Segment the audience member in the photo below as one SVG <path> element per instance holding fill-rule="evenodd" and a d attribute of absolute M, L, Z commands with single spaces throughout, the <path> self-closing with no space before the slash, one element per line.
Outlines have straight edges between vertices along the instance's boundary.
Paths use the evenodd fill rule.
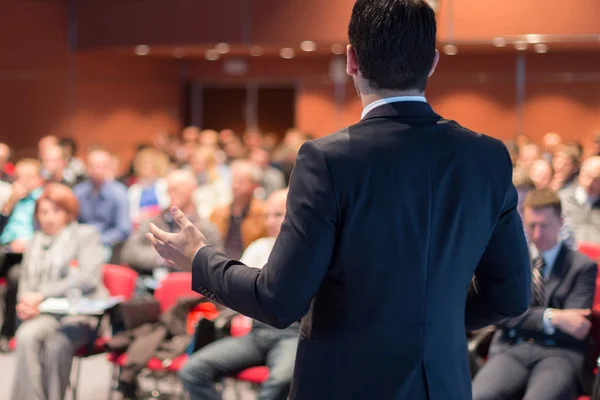
<path fill-rule="evenodd" d="M 5 182 L 12 183 L 12 178 L 8 170 L 8 166 L 11 161 L 12 157 L 12 149 L 8 145 L 4 143 L 0 143 L 0 182 Z"/>
<path fill-rule="evenodd" d="M 74 139 L 68 137 L 64 137 L 59 140 L 59 145 L 63 151 L 63 155 L 65 159 L 67 164 L 65 169 L 65 173 L 67 176 L 71 176 L 74 181 L 78 183 L 84 180 L 86 176 L 86 171 L 84 162 L 80 158 L 76 157 L 77 151 L 77 145 Z"/>
<path fill-rule="evenodd" d="M 544 135 L 542 139 L 542 144 L 543 150 L 542 157 L 546 160 L 551 163 L 555 152 L 559 149 L 562 144 L 562 140 L 559 134 L 553 132 L 549 132 Z"/>
<path fill-rule="evenodd" d="M 594 139 L 594 143 L 593 156 L 600 156 L 600 134 L 597 134 Z"/>
<path fill-rule="evenodd" d="M 90 152 L 88 156 L 88 172 L 89 176 L 87 180 L 77 185 L 74 190 L 79 202 L 80 210 L 78 219 L 82 223 L 93 225 L 97 228 L 101 235 L 101 240 L 105 247 L 105 261 L 110 260 L 114 246 L 125 241 L 131 230 L 131 220 L 129 216 L 129 209 L 127 193 L 127 188 L 119 182 L 109 179 L 112 173 L 111 166 L 111 155 L 106 151 L 99 148 Z"/>
<path fill-rule="evenodd" d="M 201 131 L 198 137 L 198 144 L 202 146 L 209 146 L 218 149 L 219 143 L 219 137 L 218 133 L 214 130 L 204 130 L 202 131 Z"/>
<path fill-rule="evenodd" d="M 41 195 L 43 182 L 39 162 L 33 159 L 22 159 L 15 165 L 15 180 L 12 185 L 11 193 L 0 214 L 0 243 L 2 247 L 0 253 L 4 253 L 1 261 L 6 280 L 6 285 L 3 298 L 3 319 L 0 331 L 0 351 L 8 351 L 8 341 L 14 334 L 16 326 L 16 306 L 19 275 L 19 264 L 22 259 L 22 255 L 26 250 L 34 233 L 34 213 L 36 202 Z"/>
<path fill-rule="evenodd" d="M 192 153 L 190 160 L 190 166 L 199 186 L 194 194 L 194 199 L 198 212 L 202 218 L 209 218 L 216 207 L 225 205 L 230 203 L 232 198 L 230 171 L 229 167 L 224 165 L 220 168 L 215 157 L 216 152 L 214 147 L 206 146 L 197 146 Z"/>
<path fill-rule="evenodd" d="M 262 185 L 265 191 L 265 197 L 269 196 L 276 191 L 286 187 L 285 176 L 282 171 L 270 165 L 270 156 L 268 151 L 262 148 L 256 148 L 250 152 L 250 160 L 262 169 L 263 175 Z"/>
<path fill-rule="evenodd" d="M 552 189 L 556 191 L 560 191 L 570 187 L 576 183 L 578 175 L 580 163 L 580 157 L 578 149 L 573 144 L 567 144 L 561 146 L 556 152 L 553 158 L 552 163 L 554 174 L 553 180 L 551 186 Z"/>
<path fill-rule="evenodd" d="M 263 202 L 254 196 L 255 190 L 259 188 L 262 181 L 262 172 L 258 166 L 246 160 L 237 160 L 231 164 L 232 176 L 232 204 L 216 208 L 212 214 L 210 219 L 218 228 L 224 241 L 225 254 L 233 258 L 239 258 L 250 243 L 266 235 L 263 216 L 264 210 Z"/>
<path fill-rule="evenodd" d="M 513 167 L 516 167 L 518 159 L 519 149 L 517 145 L 514 141 L 507 141 L 506 140 L 505 145 L 509 153 Z"/>
<path fill-rule="evenodd" d="M 473 381 L 473 400 L 490 399 L 564 400 L 575 399 L 582 390 L 582 383 L 588 382 L 585 356 L 591 349 L 588 337 L 591 325 L 589 318 L 594 297 L 597 265 L 585 256 L 559 242 L 558 237 L 563 221 L 560 198 L 553 191 L 546 189 L 530 192 L 525 201 L 524 213 L 526 230 L 532 245 L 532 283 L 533 291 L 531 308 L 522 316 L 506 320 L 500 325 L 493 338 L 488 359 Z"/>
<path fill-rule="evenodd" d="M 64 156 L 63 150 L 59 145 L 46 147 L 41 155 L 42 169 L 42 176 L 46 182 L 60 183 L 65 185 L 71 187 L 78 183 L 77 180 L 77 176 L 67 171 L 67 162 Z"/>
<path fill-rule="evenodd" d="M 149 223 L 153 223 L 162 229 L 171 232 L 179 231 L 168 208 L 162 211 L 159 216 L 152 218 L 146 217 L 141 220 L 139 228 L 128 238 L 121 252 L 121 262 L 128 265 L 141 274 L 149 275 L 159 268 L 166 268 L 164 261 L 158 254 L 146 236 L 149 231 Z M 193 202 L 193 195 L 197 187 L 195 176 L 188 170 L 175 170 L 168 174 L 166 180 L 167 192 L 170 204 L 182 210 L 186 215 L 205 235 L 209 244 L 219 250 L 223 249 L 219 230 L 209 221 L 200 217 Z"/>
<path fill-rule="evenodd" d="M 523 169 L 529 173 L 531 167 L 533 163 L 541 157 L 541 154 L 539 146 L 532 144 L 527 144 L 520 148 L 519 152 L 519 156 L 517 166 Z"/>
<path fill-rule="evenodd" d="M 562 202 L 566 218 L 575 235 L 576 242 L 587 242 L 600 244 L 600 156 L 596 156 L 587 159 L 583 162 L 578 179 L 578 184 L 574 185 L 570 188 L 561 192 Z"/>
<path fill-rule="evenodd" d="M 531 143 L 531 139 L 527 134 L 523 133 L 519 133 L 515 135 L 515 142 L 519 150 L 519 152 L 522 148 Z"/>
<path fill-rule="evenodd" d="M 231 337 L 219 340 L 204 347 L 190 357 L 179 373 L 180 378 L 193 399 L 214 400 L 222 398 L 215 389 L 215 380 L 254 366 L 265 364 L 269 369 L 269 379 L 262 385 L 257 399 L 266 400 L 287 400 L 293 372 L 299 333 L 299 324 L 295 323 L 283 330 L 279 330 L 254 320 L 252 329 L 249 334 L 241 337 Z M 261 268 L 266 264 L 285 216 L 287 190 L 282 190 L 273 193 L 266 202 L 265 222 L 268 237 L 256 240 L 248 247 L 240 260 L 250 267 Z"/>
<path fill-rule="evenodd" d="M 255 149 L 263 147 L 264 138 L 261 132 L 255 129 L 251 129 L 246 131 L 243 136 L 243 143 L 248 151 L 251 152 Z"/>
<path fill-rule="evenodd" d="M 517 190 L 518 198 L 517 210 L 523 221 L 523 204 L 526 197 L 531 191 L 535 189 L 535 185 L 527 173 L 527 172 L 519 168 L 515 168 L 513 171 L 513 184 Z"/>
<path fill-rule="evenodd" d="M 134 224 L 138 224 L 140 220 L 155 216 L 169 205 L 169 199 L 167 193 L 166 183 L 164 178 L 169 170 L 169 159 L 165 154 L 151 147 L 142 150 L 136 154 L 133 165 L 134 167 L 135 183 L 130 186 L 128 190 L 129 210 L 131 220 Z"/>
<path fill-rule="evenodd" d="M 45 152 L 47 148 L 56 146 L 60 145 L 57 137 L 53 135 L 46 135 L 48 136 L 44 136 L 39 140 L 38 145 L 38 158 L 42 159 L 41 158 L 42 156 Z"/>
<path fill-rule="evenodd" d="M 103 261 L 103 249 L 97 230 L 91 226 L 79 225 L 76 221 L 78 210 L 77 200 L 71 189 L 63 185 L 52 183 L 47 186 L 36 204 L 35 217 L 41 228 L 34 236 L 30 247 L 24 255 L 19 283 L 17 313 L 21 323 L 16 332 L 16 368 L 12 392 L 12 400 L 37 399 L 62 400 L 69 384 L 72 358 L 77 350 L 92 340 L 97 318 L 77 316 L 59 316 L 40 312 L 40 305 L 46 298 L 66 298 L 70 291 L 77 290 L 88 298 L 102 298 L 108 295 L 101 282 L 101 269 Z M 75 270 L 69 266 L 74 259 L 78 265 Z"/>
<path fill-rule="evenodd" d="M 532 162 L 529 174 L 536 187 L 537 190 L 548 188 L 552 182 L 553 176 L 553 172 L 551 163 L 545 159 L 539 159 Z"/>

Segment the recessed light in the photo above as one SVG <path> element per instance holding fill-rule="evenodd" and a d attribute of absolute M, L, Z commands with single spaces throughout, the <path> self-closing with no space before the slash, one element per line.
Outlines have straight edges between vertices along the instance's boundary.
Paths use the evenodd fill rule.
<path fill-rule="evenodd" d="M 135 54 L 139 56 L 144 56 L 149 54 L 150 52 L 150 47 L 146 45 L 139 45 L 134 48 L 134 50 Z"/>
<path fill-rule="evenodd" d="M 295 57 L 295 52 L 293 48 L 282 48 L 280 51 L 280 56 L 285 59 L 291 59 Z"/>
<path fill-rule="evenodd" d="M 543 43 L 538 43 L 534 45 L 534 49 L 536 53 L 543 54 L 548 52 L 549 48 L 549 47 L 547 44 Z"/>
<path fill-rule="evenodd" d="M 313 41 L 304 41 L 300 43 L 300 49 L 306 52 L 312 52 L 316 50 L 317 48 L 317 44 Z"/>
<path fill-rule="evenodd" d="M 185 49 L 181 48 L 175 48 L 173 52 L 173 56 L 176 58 L 183 58 L 185 55 L 186 54 Z"/>
<path fill-rule="evenodd" d="M 263 54 L 263 50 L 261 46 L 255 45 L 250 48 L 250 55 L 255 57 L 260 56 Z"/>
<path fill-rule="evenodd" d="M 540 35 L 536 34 L 530 34 L 526 35 L 526 41 L 531 44 L 540 43 L 542 40 Z"/>
<path fill-rule="evenodd" d="M 220 54 L 214 49 L 210 49 L 206 51 L 205 52 L 204 56 L 206 60 L 213 61 L 215 61 L 219 59 L 220 58 Z"/>
<path fill-rule="evenodd" d="M 458 49 L 457 46 L 450 44 L 448 44 L 443 46 L 443 51 L 446 55 L 453 56 L 457 54 L 458 53 Z"/>
<path fill-rule="evenodd" d="M 332 47 L 332 52 L 337 55 L 341 55 L 344 54 L 345 50 L 345 47 L 341 44 L 334 44 Z"/>
<path fill-rule="evenodd" d="M 495 37 L 492 41 L 493 45 L 497 47 L 505 47 L 506 45 L 506 40 L 502 37 Z"/>
<path fill-rule="evenodd" d="M 230 50 L 230 45 L 226 43 L 217 43 L 219 44 L 215 45 L 215 50 L 220 54 L 227 54 Z"/>
<path fill-rule="evenodd" d="M 528 46 L 528 43 L 524 41 L 516 41 L 514 44 L 515 49 L 519 51 L 523 51 L 527 50 Z"/>

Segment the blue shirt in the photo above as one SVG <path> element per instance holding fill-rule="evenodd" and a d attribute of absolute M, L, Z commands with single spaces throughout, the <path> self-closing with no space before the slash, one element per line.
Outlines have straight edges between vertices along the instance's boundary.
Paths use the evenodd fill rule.
<path fill-rule="evenodd" d="M 104 183 L 97 192 L 94 190 L 92 182 L 87 180 L 74 187 L 74 191 L 79 201 L 80 208 L 78 220 L 80 222 L 96 226 L 100 233 L 103 244 L 109 246 L 113 246 L 125 240 L 129 235 L 131 231 L 131 223 L 129 215 L 129 211 L 127 189 L 124 185 L 116 181 L 109 181 Z"/>
<path fill-rule="evenodd" d="M 28 195 L 16 203 L 5 227 L 0 237 L 0 244 L 5 245 L 9 244 L 17 239 L 28 239 L 32 238 L 34 231 L 34 215 L 36 202 L 43 192 L 43 188 L 40 187 L 34 190 Z"/>

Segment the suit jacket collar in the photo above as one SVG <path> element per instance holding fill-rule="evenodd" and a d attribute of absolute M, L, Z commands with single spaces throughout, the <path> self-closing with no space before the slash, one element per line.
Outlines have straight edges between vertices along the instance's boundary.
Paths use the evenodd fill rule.
<path fill-rule="evenodd" d="M 361 121 L 364 121 L 375 118 L 423 117 L 442 118 L 436 114 L 428 103 L 422 102 L 414 102 L 410 101 L 408 102 L 397 102 L 384 104 L 377 107 L 367 113 Z"/>
<path fill-rule="evenodd" d="M 549 306 L 554 293 L 557 289 L 562 281 L 564 276 L 568 272 L 568 268 L 571 264 L 572 258 L 572 253 L 564 243 L 561 246 L 561 247 L 545 287 L 545 296 L 546 306 Z"/>

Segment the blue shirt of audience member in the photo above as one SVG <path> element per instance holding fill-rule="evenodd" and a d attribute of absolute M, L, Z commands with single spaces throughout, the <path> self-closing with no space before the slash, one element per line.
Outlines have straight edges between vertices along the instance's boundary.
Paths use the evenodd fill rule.
<path fill-rule="evenodd" d="M 116 181 L 110 181 L 103 183 L 99 190 L 94 190 L 92 182 L 88 180 L 76 186 L 74 191 L 80 203 L 79 220 L 80 222 L 96 226 L 101 234 L 101 239 L 104 245 L 109 246 L 113 246 L 125 240 L 129 235 L 131 231 L 131 223 L 129 215 L 129 211 L 127 189 L 124 185 Z"/>
<path fill-rule="evenodd" d="M 35 189 L 28 195 L 16 203 L 10 216 L 7 224 L 4 229 L 0 238 L 0 244 L 6 245 L 18 239 L 25 239 L 27 240 L 33 237 L 34 229 L 34 211 L 37 200 L 41 195 L 43 191 L 42 187 Z"/>

